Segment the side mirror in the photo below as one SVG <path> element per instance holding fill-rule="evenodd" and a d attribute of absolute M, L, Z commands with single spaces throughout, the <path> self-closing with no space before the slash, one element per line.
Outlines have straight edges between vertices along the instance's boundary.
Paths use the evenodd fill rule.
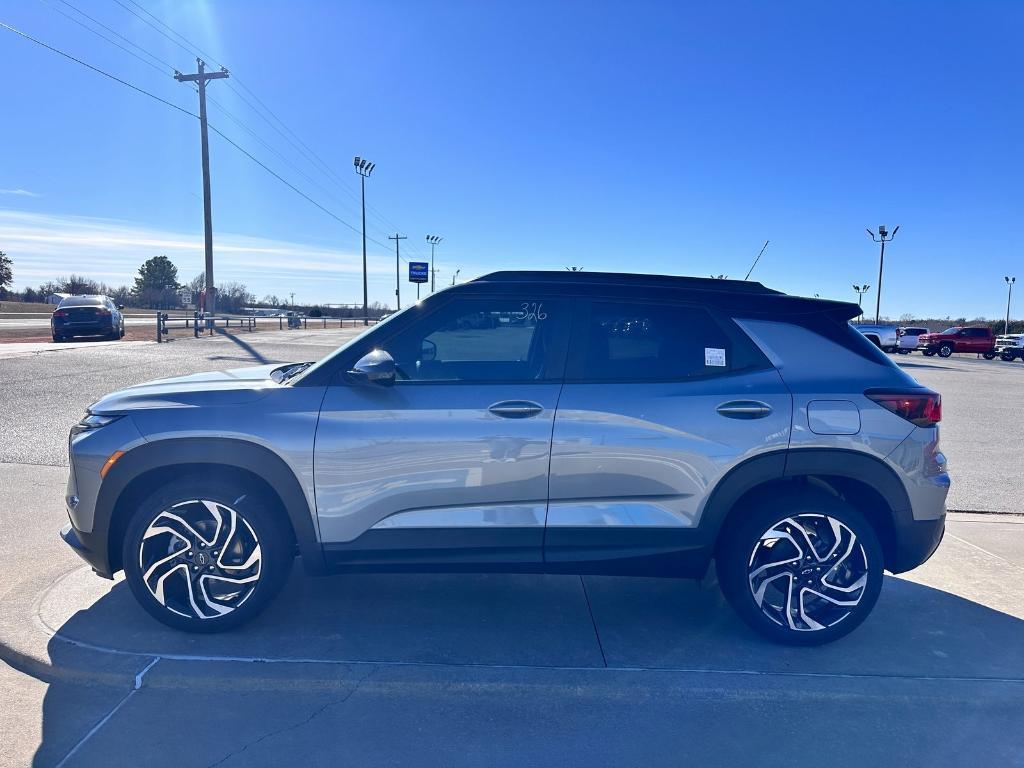
<path fill-rule="evenodd" d="M 374 350 L 361 358 L 347 374 L 349 380 L 357 384 L 391 386 L 395 383 L 396 375 L 396 368 L 394 360 L 390 354 L 383 350 Z"/>
<path fill-rule="evenodd" d="M 421 346 L 421 354 L 420 359 L 422 362 L 426 362 L 435 360 L 437 355 L 437 345 L 430 340 L 424 339 Z"/>
<path fill-rule="evenodd" d="M 124 305 L 119 304 L 115 306 L 118 310 L 122 310 L 125 308 Z"/>

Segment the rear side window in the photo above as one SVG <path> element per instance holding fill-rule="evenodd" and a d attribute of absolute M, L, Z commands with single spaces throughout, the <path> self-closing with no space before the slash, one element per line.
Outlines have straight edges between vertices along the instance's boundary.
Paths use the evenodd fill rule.
<path fill-rule="evenodd" d="M 975 337 L 988 337 L 989 333 L 988 329 L 976 328 L 967 329 L 968 336 Z"/>
<path fill-rule="evenodd" d="M 591 304 L 589 314 L 579 331 L 574 333 L 572 378 L 587 381 L 678 381 L 726 374 L 736 370 L 769 365 L 761 353 L 735 327 L 729 330 L 702 307 L 659 303 L 599 301 Z"/>

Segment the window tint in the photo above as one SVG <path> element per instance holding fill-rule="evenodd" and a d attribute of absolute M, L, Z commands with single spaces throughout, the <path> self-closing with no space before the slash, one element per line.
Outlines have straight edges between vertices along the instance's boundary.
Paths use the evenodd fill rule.
<path fill-rule="evenodd" d="M 642 303 L 594 302 L 585 335 L 578 338 L 583 347 L 583 379 L 588 380 L 638 380 L 669 381 L 723 374 L 738 368 L 745 368 L 764 358 L 750 345 L 727 333 L 706 310 L 694 307 Z"/>
<path fill-rule="evenodd" d="M 968 329 L 968 335 L 974 337 L 986 337 L 989 335 L 987 329 L 977 328 Z"/>
<path fill-rule="evenodd" d="M 395 360 L 401 381 L 534 381 L 560 377 L 561 372 L 552 370 L 551 361 L 556 327 L 567 321 L 564 301 L 523 299 L 496 298 L 492 299 L 458 298 L 416 323 L 381 345 Z"/>

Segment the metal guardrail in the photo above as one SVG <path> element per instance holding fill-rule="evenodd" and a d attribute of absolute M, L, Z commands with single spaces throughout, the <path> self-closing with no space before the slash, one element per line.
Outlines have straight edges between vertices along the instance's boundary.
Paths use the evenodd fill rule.
<path fill-rule="evenodd" d="M 198 338 L 202 335 L 213 335 L 218 327 L 227 330 L 234 328 L 241 331 L 273 330 L 276 323 L 277 330 L 308 329 L 311 323 L 313 328 L 344 327 L 356 327 L 362 325 L 373 325 L 379 322 L 379 318 L 368 318 L 356 317 L 342 318 L 289 316 L 207 315 L 197 312 L 187 315 L 176 316 L 166 312 L 156 312 L 156 342 L 163 343 L 171 330 L 191 330 L 193 337 Z"/>

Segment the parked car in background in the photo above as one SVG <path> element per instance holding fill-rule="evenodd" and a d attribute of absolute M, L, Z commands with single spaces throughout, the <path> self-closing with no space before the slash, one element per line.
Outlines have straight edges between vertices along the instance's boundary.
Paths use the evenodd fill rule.
<path fill-rule="evenodd" d="M 965 327 L 955 326 L 939 333 L 931 333 L 923 334 L 918 337 L 918 348 L 925 356 L 931 356 L 937 354 L 945 359 L 954 353 L 977 353 L 990 360 L 996 356 L 994 335 L 991 329 L 987 327 Z"/>
<path fill-rule="evenodd" d="M 51 315 L 51 330 L 53 341 L 57 343 L 76 336 L 101 336 L 111 339 L 121 339 L 125 334 L 124 318 L 121 311 L 124 307 L 115 304 L 111 299 L 102 295 L 80 295 L 63 299 Z"/>
<path fill-rule="evenodd" d="M 898 348 L 898 340 L 897 329 L 894 325 L 858 323 L 852 326 L 861 333 L 870 341 L 884 351 L 889 353 L 896 352 Z"/>
<path fill-rule="evenodd" d="M 102 397 L 71 431 L 65 541 L 103 577 L 124 569 L 132 593 L 152 616 L 178 629 L 206 632 L 228 629 L 258 614 L 285 581 L 297 552 L 310 573 L 384 571 L 598 574 L 702 578 L 713 560 L 724 595 L 744 620 L 772 640 L 806 646 L 834 640 L 854 629 L 872 611 L 886 571 L 902 573 L 926 561 L 942 539 L 949 478 L 939 444 L 941 401 L 848 325 L 857 304 L 787 296 L 755 282 L 588 272 L 497 272 L 431 295 L 384 320 L 316 364 L 270 365 L 149 382 Z"/>
<path fill-rule="evenodd" d="M 1024 363 L 1024 334 L 1008 334 L 997 336 L 995 343 L 995 352 L 1004 361 L 1012 361 L 1019 358 Z"/>
<path fill-rule="evenodd" d="M 909 354 L 918 347 L 918 340 L 919 336 L 928 333 L 928 329 L 921 327 L 899 327 L 897 330 L 898 344 L 897 351 L 902 354 Z"/>

